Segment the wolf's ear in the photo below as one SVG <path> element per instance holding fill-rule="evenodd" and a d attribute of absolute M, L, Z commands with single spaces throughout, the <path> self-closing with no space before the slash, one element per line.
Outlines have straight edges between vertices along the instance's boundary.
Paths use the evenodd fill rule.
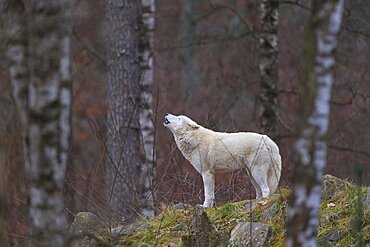
<path fill-rule="evenodd" d="M 199 129 L 200 128 L 200 124 L 199 126 L 196 122 L 191 121 L 191 122 L 186 123 L 194 130 Z"/>

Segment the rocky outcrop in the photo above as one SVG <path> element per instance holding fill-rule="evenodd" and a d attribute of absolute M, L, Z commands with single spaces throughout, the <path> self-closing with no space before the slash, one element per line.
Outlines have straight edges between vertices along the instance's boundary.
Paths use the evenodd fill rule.
<path fill-rule="evenodd" d="M 229 241 L 229 245 L 227 246 L 238 247 L 250 246 L 257 247 L 262 246 L 266 244 L 268 240 L 270 233 L 270 225 L 257 222 L 239 222 L 231 232 L 231 237 Z"/>
<path fill-rule="evenodd" d="M 328 233 L 321 237 L 318 241 L 319 244 L 322 245 L 326 246 L 337 242 L 340 238 L 339 228 L 337 227 L 335 227 L 328 232 Z"/>
<path fill-rule="evenodd" d="M 173 212 L 176 212 L 180 210 L 185 210 L 191 208 L 191 205 L 183 203 L 179 203 L 175 204 L 172 208 Z"/>
<path fill-rule="evenodd" d="M 364 194 L 362 197 L 362 204 L 364 209 L 366 210 L 370 210 L 370 189 L 368 189 Z"/>
<path fill-rule="evenodd" d="M 227 203 L 211 209 L 205 209 L 199 206 L 194 207 L 183 203 L 177 204 L 171 208 L 165 208 L 161 214 L 150 220 L 145 219 L 132 224 L 113 228 L 109 231 L 96 216 L 90 213 L 78 213 L 75 220 L 71 226 L 71 232 L 80 237 L 72 246 L 77 247 L 106 246 L 139 246 L 143 247 L 158 246 L 206 247 L 269 246 L 283 246 L 287 211 L 287 199 L 289 195 L 289 188 L 282 188 L 278 195 L 274 195 L 263 201 L 255 201 L 255 200 L 231 203 Z M 319 245 L 326 246 L 333 245 L 346 246 L 350 243 L 355 243 L 355 237 L 362 238 L 365 243 L 370 242 L 370 226 L 366 221 L 361 225 L 362 231 L 358 230 L 358 236 L 352 236 L 356 233 L 351 230 L 355 219 L 368 219 L 370 215 L 370 187 L 357 187 L 351 183 L 330 175 L 325 175 L 323 182 L 319 237 Z M 104 237 L 96 237 L 98 227 L 105 228 Z M 362 203 L 362 207 L 358 207 L 358 202 Z M 252 222 L 256 219 L 260 222 Z"/>
<path fill-rule="evenodd" d="M 189 233 L 182 236 L 181 239 L 181 247 L 212 247 L 225 246 L 225 244 L 222 244 L 222 240 L 221 236 L 215 227 L 210 220 L 203 208 L 199 206 L 196 206 L 194 211 L 190 229 Z"/>
<path fill-rule="evenodd" d="M 111 229 L 110 233 L 112 237 L 113 238 L 117 238 L 126 235 L 130 235 L 136 232 L 137 231 L 145 229 L 147 227 L 145 224 L 139 223 L 134 223 L 127 225 L 123 226 L 119 226 Z"/>
<path fill-rule="evenodd" d="M 69 232 L 71 236 L 71 240 L 73 240 L 71 246 L 74 247 L 96 247 L 98 243 L 98 239 L 95 235 L 97 230 L 103 227 L 103 223 L 97 216 L 92 213 L 88 212 L 80 212 L 76 214 L 75 218 L 70 227 Z"/>
<path fill-rule="evenodd" d="M 279 210 L 279 205 L 278 203 L 274 203 L 274 204 L 265 211 L 264 211 L 262 215 L 261 222 L 266 223 L 272 220 L 275 215 L 276 215 Z"/>
<path fill-rule="evenodd" d="M 326 174 L 324 177 L 322 185 L 321 198 L 322 201 L 331 199 L 333 195 L 335 195 L 338 190 L 343 190 L 345 187 L 350 185 L 351 184 L 346 181 L 336 177 L 329 174 Z"/>

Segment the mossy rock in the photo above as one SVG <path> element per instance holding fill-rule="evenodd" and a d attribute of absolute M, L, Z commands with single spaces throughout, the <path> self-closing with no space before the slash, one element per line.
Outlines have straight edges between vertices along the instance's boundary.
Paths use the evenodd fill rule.
<path fill-rule="evenodd" d="M 78 212 L 75 217 L 75 218 L 70 227 L 69 231 L 70 233 L 79 234 L 88 233 L 92 233 L 97 229 L 98 229 L 103 226 L 102 222 L 97 216 L 90 212 Z"/>
<path fill-rule="evenodd" d="M 325 174 L 327 175 L 324 175 L 323 184 L 322 182 L 321 200 L 323 201 L 331 199 L 331 198 L 338 193 L 335 193 L 349 186 L 353 186 L 348 182 L 346 181 L 336 177 L 329 174 Z"/>
<path fill-rule="evenodd" d="M 204 209 L 200 206 L 195 206 L 194 210 L 189 231 L 181 237 L 181 242 L 180 247 L 191 247 L 195 246 L 200 247 L 213 247 L 224 246 L 222 243 L 222 239 L 221 235 L 211 221 L 208 216 Z"/>
<path fill-rule="evenodd" d="M 257 247 L 264 246 L 267 242 L 270 235 L 271 230 L 270 225 L 257 222 L 239 222 L 231 232 L 231 237 L 228 246 L 233 247 L 237 247 L 252 246 Z"/>
<path fill-rule="evenodd" d="M 99 240 L 99 231 L 103 227 L 103 223 L 97 216 L 90 212 L 80 212 L 76 214 L 75 218 L 70 227 L 69 232 L 71 236 L 74 240 L 71 245 L 73 247 L 94 247 L 98 246 Z"/>
<path fill-rule="evenodd" d="M 217 207 L 206 209 L 194 207 L 181 207 L 175 211 L 170 205 L 163 208 L 161 213 L 152 219 L 141 218 L 138 223 L 146 225 L 146 228 L 135 231 L 130 235 L 126 235 L 118 238 L 114 244 L 119 244 L 126 247 L 135 246 L 135 247 L 145 243 L 152 246 L 179 246 L 182 238 L 185 245 L 192 237 L 192 223 L 194 216 L 197 212 L 207 216 L 210 224 L 217 230 L 213 231 L 208 225 L 206 231 L 215 232 L 213 235 L 219 239 L 220 246 L 227 246 L 227 241 L 233 228 L 240 222 L 260 222 L 263 218 L 270 227 L 268 240 L 265 246 L 284 246 L 285 242 L 285 231 L 287 208 L 287 201 L 290 191 L 288 188 L 280 188 L 279 192 L 279 196 L 273 196 L 267 200 L 265 204 L 253 203 L 256 206 L 251 210 L 244 207 L 248 202 L 251 206 L 251 201 L 247 200 L 243 201 L 226 203 Z M 369 187 L 358 187 L 347 181 L 342 180 L 326 174 L 324 182 L 323 191 L 324 196 L 321 205 L 319 232 L 318 239 L 324 240 L 329 238 L 329 244 L 337 246 L 358 246 L 358 243 L 370 243 L 370 211 L 363 203 L 363 207 L 358 207 L 360 201 L 364 202 L 367 197 L 364 197 L 369 189 Z M 271 210 L 272 213 L 268 218 L 265 212 Z M 321 241 L 323 247 L 328 244 Z M 106 241 L 111 241 L 107 235 Z"/>
<path fill-rule="evenodd" d="M 226 246 L 229 240 L 231 231 L 239 222 L 252 221 L 257 221 L 261 219 L 263 212 L 275 205 L 277 211 L 273 219 L 273 223 L 279 222 L 279 226 L 274 228 L 275 232 L 281 234 L 283 226 L 283 219 L 285 216 L 285 209 L 286 203 L 283 198 L 288 198 L 289 189 L 281 189 L 281 194 L 271 197 L 265 205 L 257 203 L 253 210 L 246 209 L 244 206 L 251 201 L 247 200 L 243 201 L 226 203 L 214 208 L 202 208 L 198 206 L 192 207 L 183 207 L 175 211 L 171 206 L 165 207 L 161 214 L 152 219 L 142 219 L 138 221 L 147 224 L 147 228 L 136 232 L 131 235 L 123 236 L 119 239 L 119 243 L 125 246 L 137 246 L 141 243 L 146 243 L 158 246 L 194 246 L 194 216 L 198 214 L 198 218 L 208 218 L 210 225 L 203 223 L 210 233 L 208 237 L 208 242 L 209 246 L 218 246 L 216 247 Z"/>

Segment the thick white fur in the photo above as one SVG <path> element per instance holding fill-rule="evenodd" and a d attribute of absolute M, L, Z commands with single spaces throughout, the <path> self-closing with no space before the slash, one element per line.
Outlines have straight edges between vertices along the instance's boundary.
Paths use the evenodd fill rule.
<path fill-rule="evenodd" d="M 201 126 L 186 116 L 177 116 L 166 113 L 164 125 L 172 132 L 178 147 L 184 156 L 203 177 L 205 200 L 203 204 L 204 207 L 213 207 L 214 201 L 215 173 L 219 172 L 232 171 L 238 169 L 245 168 L 251 179 L 253 185 L 256 191 L 256 199 L 267 198 L 276 191 L 279 181 L 281 173 L 281 158 L 278 147 L 268 136 L 250 132 L 226 133 L 216 132 Z"/>

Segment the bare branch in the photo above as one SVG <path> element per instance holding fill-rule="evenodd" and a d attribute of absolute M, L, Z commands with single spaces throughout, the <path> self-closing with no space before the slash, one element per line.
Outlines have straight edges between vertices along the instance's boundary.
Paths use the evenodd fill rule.
<path fill-rule="evenodd" d="M 97 50 L 92 46 L 82 39 L 77 33 L 75 29 L 73 29 L 72 32 L 73 37 L 80 43 L 82 44 L 84 48 L 85 48 L 95 56 L 106 66 L 107 64 L 106 58 L 104 54 L 103 54 Z"/>
<path fill-rule="evenodd" d="M 235 8 L 228 5 L 224 5 L 213 3 L 212 0 L 209 0 L 209 3 L 211 7 L 217 10 L 218 9 L 224 9 L 229 11 L 238 17 L 249 30 L 254 34 L 254 25 L 244 16 Z"/>
<path fill-rule="evenodd" d="M 352 147 L 345 147 L 337 146 L 332 144 L 327 146 L 330 148 L 336 150 L 348 152 L 356 153 L 370 158 L 370 153 L 366 152 L 367 151 L 357 149 Z"/>
<path fill-rule="evenodd" d="M 254 37 L 254 32 L 252 31 L 247 31 L 237 35 L 233 36 L 227 35 L 223 36 L 219 36 L 206 39 L 200 39 L 195 42 L 191 42 L 183 44 L 181 44 L 165 47 L 157 47 L 157 49 L 155 50 L 162 51 L 174 49 L 178 49 L 190 47 L 194 46 L 198 46 L 211 44 L 224 42 L 231 41 L 239 40 L 249 35 L 253 35 Z"/>
<path fill-rule="evenodd" d="M 300 4 L 300 0 L 290 1 L 286 0 L 283 0 L 279 1 L 279 4 L 288 4 L 295 5 L 307 11 L 310 11 L 311 13 L 311 9 L 310 8 L 306 6 L 301 3 Z"/>

